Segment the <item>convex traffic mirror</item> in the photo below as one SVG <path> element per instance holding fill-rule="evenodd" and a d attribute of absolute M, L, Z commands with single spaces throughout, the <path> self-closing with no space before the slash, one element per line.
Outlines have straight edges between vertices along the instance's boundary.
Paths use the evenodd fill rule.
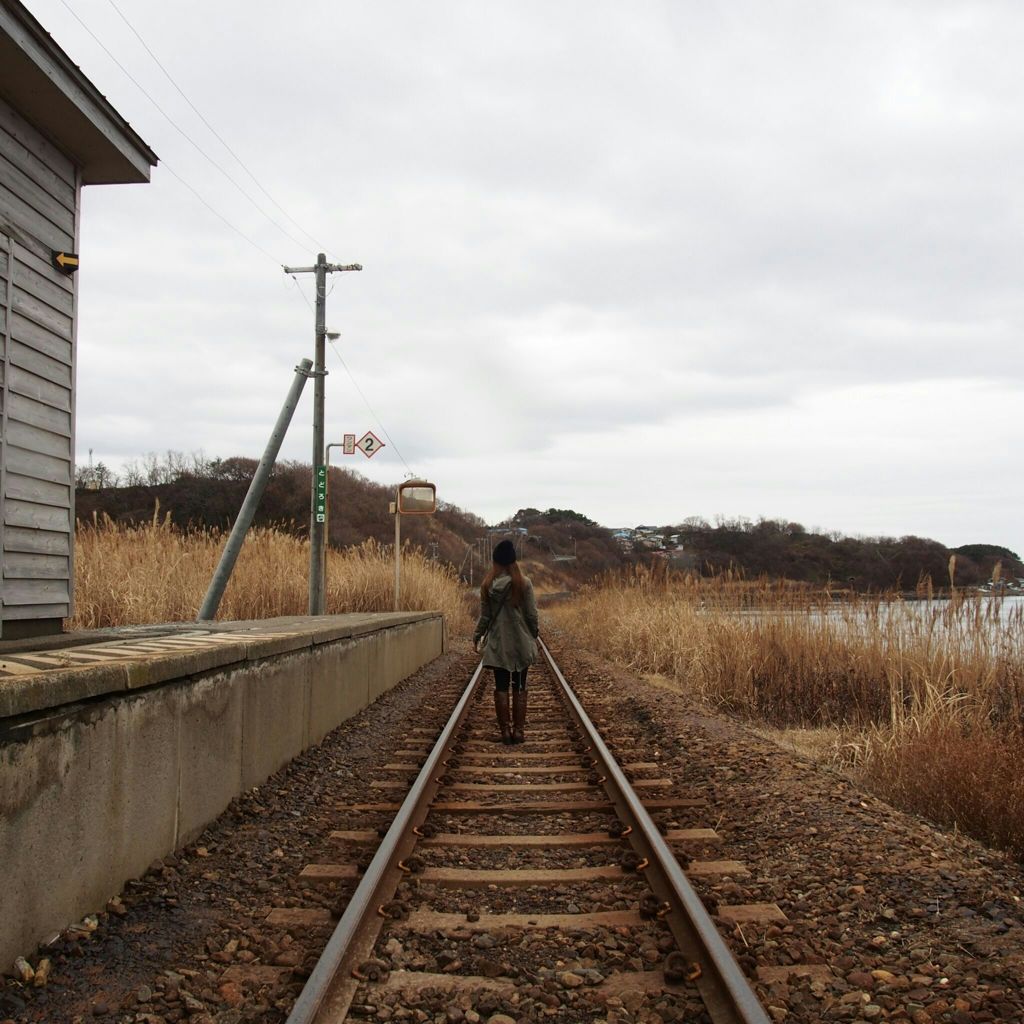
<path fill-rule="evenodd" d="M 433 483 L 413 480 L 399 485 L 398 492 L 398 512 L 403 515 L 429 515 L 436 512 L 436 487 Z"/>

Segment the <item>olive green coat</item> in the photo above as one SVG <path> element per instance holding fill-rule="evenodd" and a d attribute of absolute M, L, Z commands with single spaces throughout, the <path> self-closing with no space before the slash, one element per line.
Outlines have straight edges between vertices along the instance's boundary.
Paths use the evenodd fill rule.
<path fill-rule="evenodd" d="M 494 578 L 487 598 L 481 596 L 480 616 L 473 637 L 477 644 L 486 632 L 487 639 L 481 654 L 484 666 L 517 671 L 533 664 L 537 656 L 536 638 L 539 634 L 539 621 L 536 601 L 532 584 L 528 577 L 524 577 L 525 591 L 520 607 L 513 607 L 507 595 L 512 579 L 507 573 Z"/>

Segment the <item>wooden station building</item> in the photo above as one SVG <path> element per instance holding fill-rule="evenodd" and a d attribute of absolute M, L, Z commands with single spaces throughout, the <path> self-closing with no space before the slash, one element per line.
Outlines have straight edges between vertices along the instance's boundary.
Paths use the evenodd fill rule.
<path fill-rule="evenodd" d="M 0 403 L 0 549 L 2 553 L 0 636 L 5 639 L 59 632 L 73 609 L 75 400 L 77 279 L 82 185 L 147 182 L 157 157 L 18 0 L 0 0 Z"/>

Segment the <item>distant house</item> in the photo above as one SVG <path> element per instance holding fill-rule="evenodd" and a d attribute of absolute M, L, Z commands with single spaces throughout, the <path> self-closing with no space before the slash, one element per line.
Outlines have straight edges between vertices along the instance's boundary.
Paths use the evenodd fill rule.
<path fill-rule="evenodd" d="M 157 157 L 18 0 L 0 0 L 0 395 L 0 550 L 2 554 L 0 633 L 5 639 L 60 631 L 73 608 L 74 440 L 77 297 L 76 258 L 80 251 L 80 202 L 82 185 L 147 182 Z"/>
<path fill-rule="evenodd" d="M 664 545 L 664 538 L 662 529 L 654 526 L 647 526 L 639 525 L 634 530 L 634 539 L 636 546 L 650 550 L 661 549 Z"/>
<path fill-rule="evenodd" d="M 620 548 L 624 551 L 631 551 L 633 548 L 633 531 L 629 528 L 617 528 L 612 530 L 612 537 Z"/>

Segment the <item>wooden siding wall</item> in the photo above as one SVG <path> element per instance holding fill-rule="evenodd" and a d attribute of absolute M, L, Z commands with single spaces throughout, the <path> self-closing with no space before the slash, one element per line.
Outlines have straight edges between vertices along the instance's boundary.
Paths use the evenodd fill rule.
<path fill-rule="evenodd" d="M 2 549 L 2 619 L 55 619 L 69 616 L 72 610 L 73 440 L 76 290 L 74 280 L 59 273 L 50 265 L 51 250 L 77 251 L 80 180 L 73 163 L 0 99 L 0 397 L 2 401 L 2 434 L 0 438 L 0 545 Z"/>

